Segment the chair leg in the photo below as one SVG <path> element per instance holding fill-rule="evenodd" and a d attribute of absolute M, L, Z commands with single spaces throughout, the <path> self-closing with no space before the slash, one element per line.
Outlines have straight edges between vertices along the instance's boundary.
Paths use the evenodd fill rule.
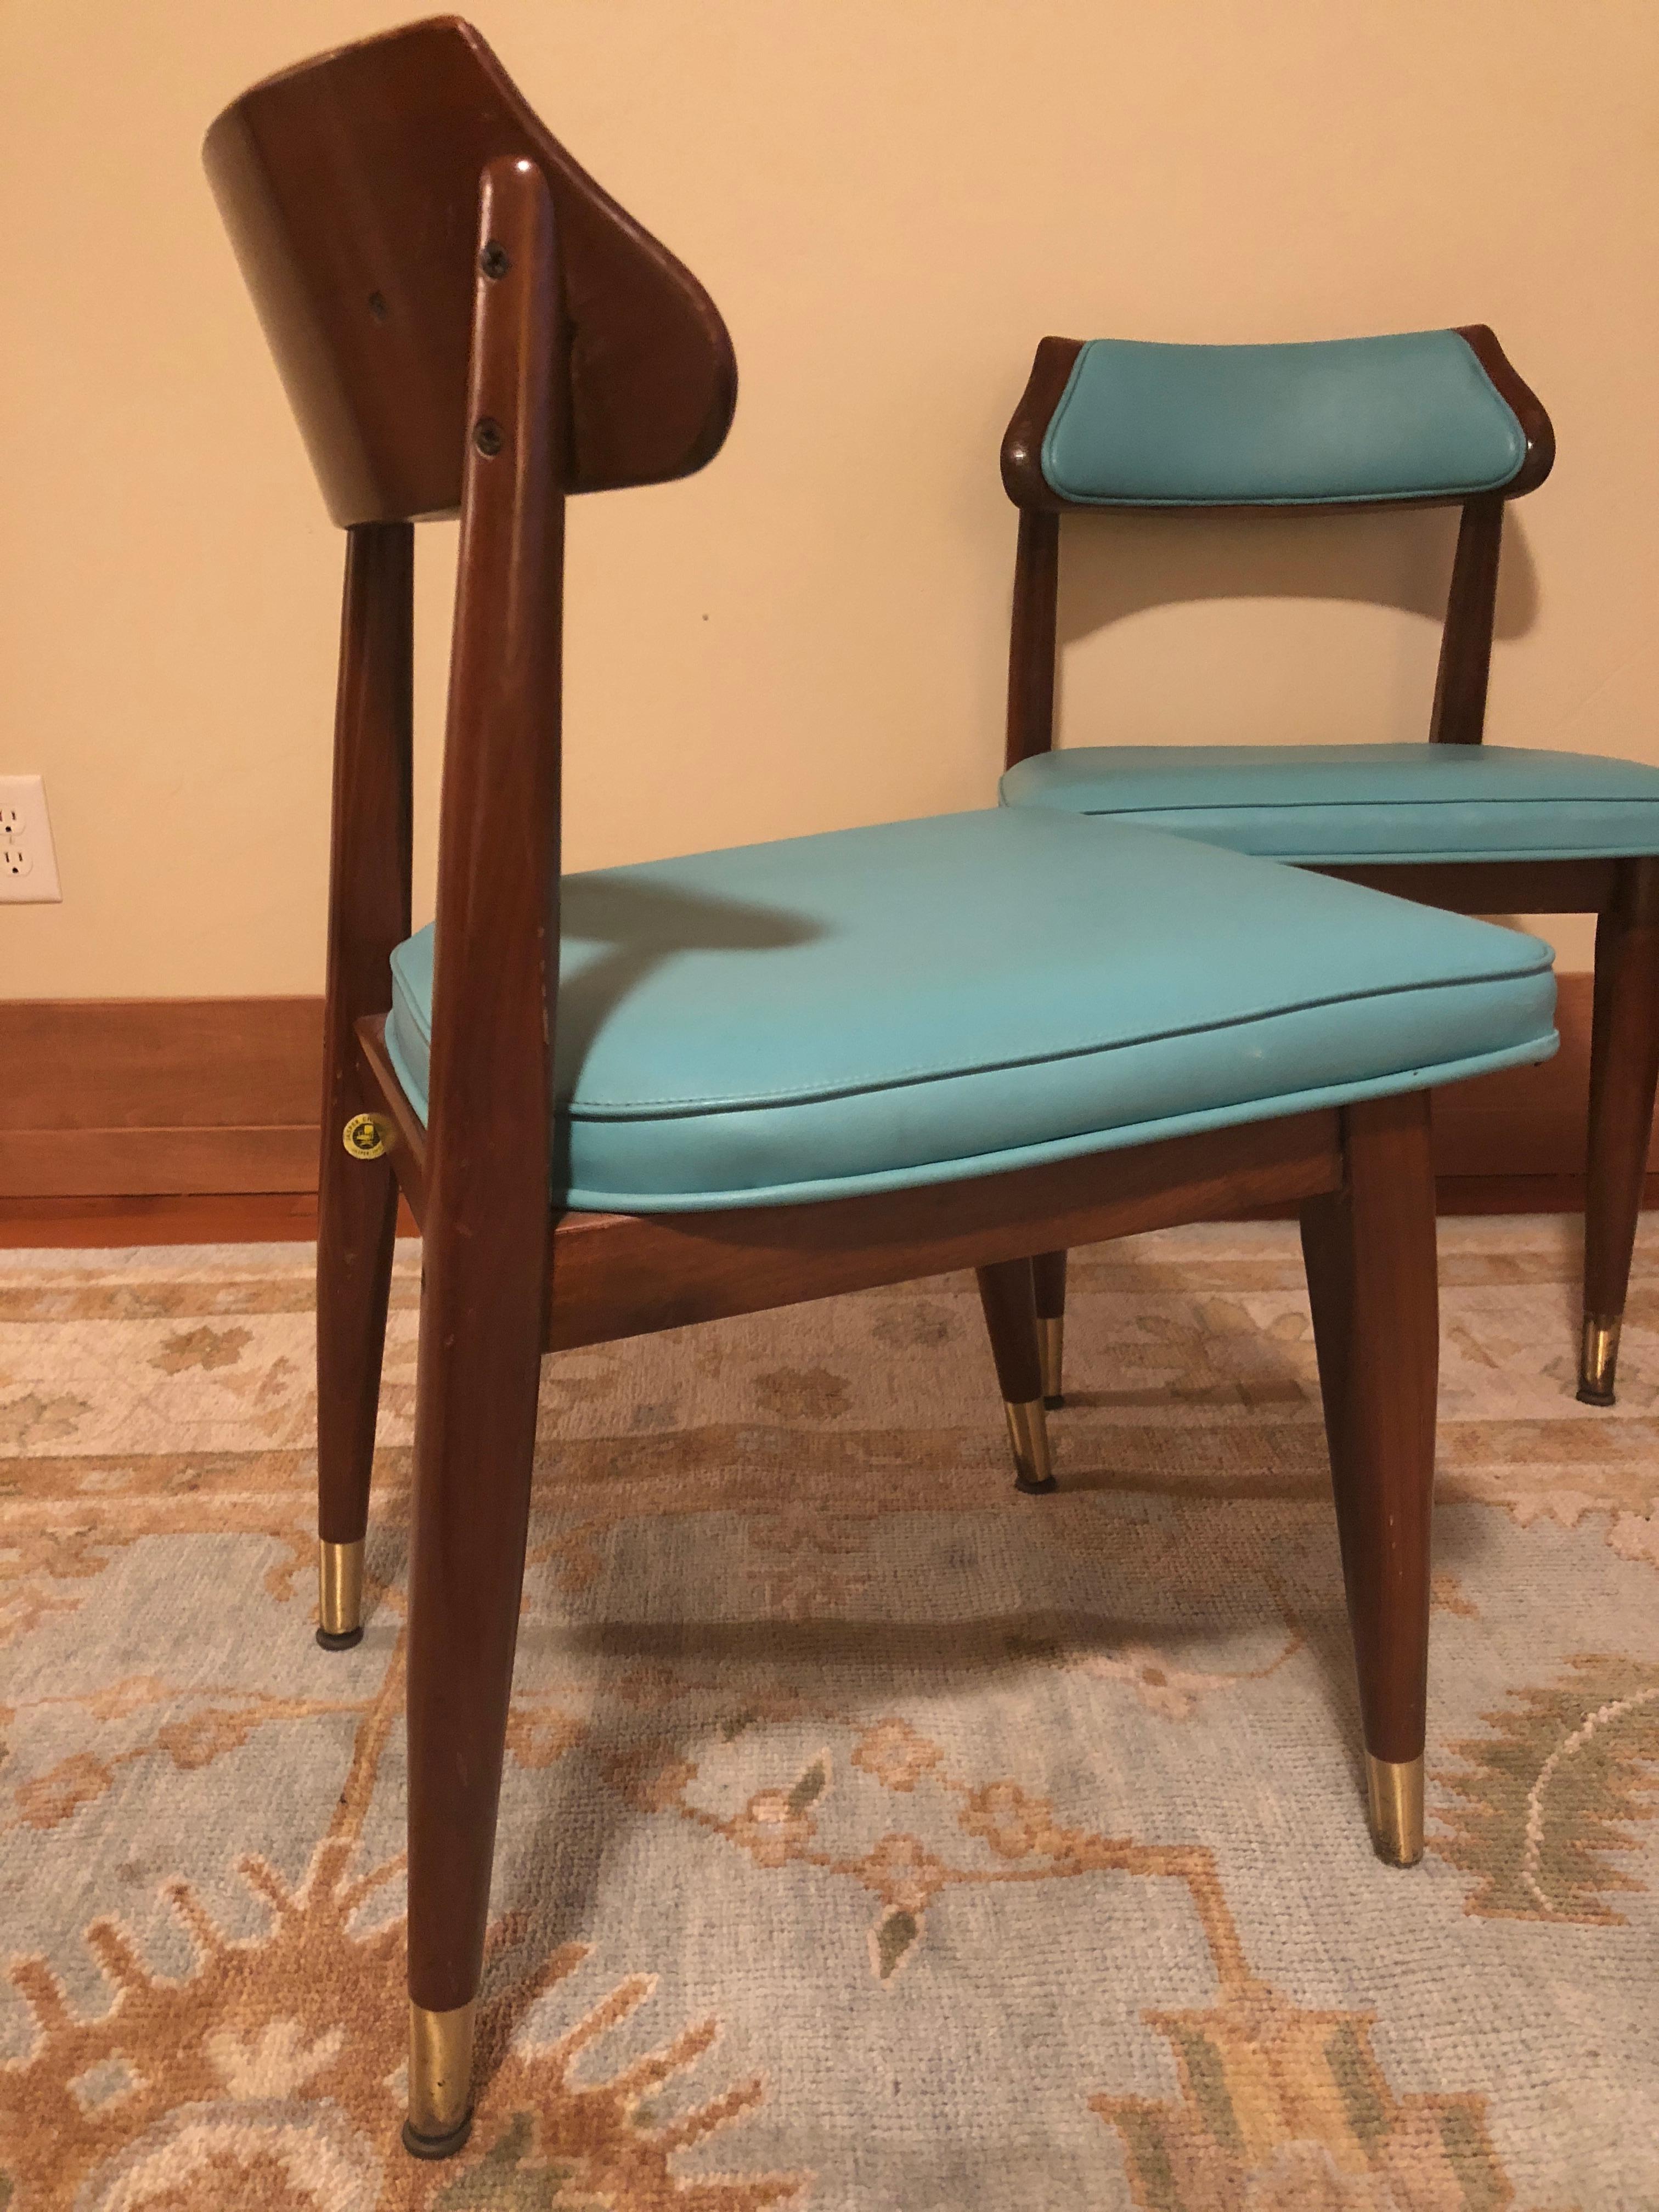
<path fill-rule="evenodd" d="M 319 1182 L 317 1295 L 317 1337 L 319 1621 L 316 1640 L 327 1650 L 348 1650 L 362 1639 L 362 1565 L 398 1194 L 390 1164 L 382 1158 L 349 1157 L 338 1127 L 325 1126 Z"/>
<path fill-rule="evenodd" d="M 1596 936 L 1587 1167 L 1583 1322 L 1577 1395 L 1583 1403 L 1601 1407 L 1613 1405 L 1616 1363 L 1632 1258 L 1643 1196 L 1659 1068 L 1659 860 L 1646 858 L 1621 862 L 1613 903 L 1599 918 Z"/>
<path fill-rule="evenodd" d="M 1434 1468 L 1438 1341 L 1434 1186 L 1425 1092 L 1354 1105 L 1345 1114 L 1346 1176 L 1344 1190 L 1306 1202 L 1302 1210 L 1302 1237 L 1316 1335 L 1347 1601 L 1357 1661 L 1372 1832 L 1379 1856 L 1395 1865 L 1412 1865 L 1422 1854 L 1431 1504 Z"/>
<path fill-rule="evenodd" d="M 343 1650 L 361 1640 L 362 1564 L 398 1196 L 395 1178 L 360 1087 L 354 1019 L 386 1006 L 388 954 L 410 931 L 413 526 L 407 523 L 358 525 L 348 532 L 332 798 L 318 1245 L 317 1346 L 320 1644 Z"/>
<path fill-rule="evenodd" d="M 1046 1494 L 1054 1491 L 1046 1426 L 1034 1297 L 1032 1262 L 1023 1259 L 978 1268 L 978 1285 L 1007 1420 L 1016 1467 L 1016 1488 L 1029 1494 Z"/>
<path fill-rule="evenodd" d="M 462 2148 L 470 2128 L 474 2018 L 482 1966 L 531 1494 L 544 1307 L 543 1280 L 526 1279 L 503 1253 L 434 1234 L 429 1215 L 417 1394 L 408 1657 L 410 2075 L 404 2147 L 417 2157 L 444 2158 Z"/>
<path fill-rule="evenodd" d="M 1039 1255 L 1032 1261 L 1043 1401 L 1048 1410 L 1060 1410 L 1063 1405 L 1063 1353 L 1067 1266 L 1067 1253 L 1061 1251 Z"/>

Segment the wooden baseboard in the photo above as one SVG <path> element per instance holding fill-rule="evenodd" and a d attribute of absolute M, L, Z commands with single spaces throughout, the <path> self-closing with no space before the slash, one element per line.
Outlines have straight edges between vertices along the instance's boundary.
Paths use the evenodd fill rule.
<path fill-rule="evenodd" d="M 315 1192 L 322 1069 L 320 998 L 14 1002 L 3 1010 L 12 1077 L 0 1096 L 0 1193 L 20 1198 Z"/>
<path fill-rule="evenodd" d="M 0 1197 L 0 1250 L 291 1242 L 315 1243 L 319 1220 L 315 1191 L 277 1194 L 234 1193 L 213 1194 Z M 400 1223 L 399 1235 L 416 1234 L 412 1221 Z"/>
<path fill-rule="evenodd" d="M 321 1000 L 312 997 L 122 1001 L 20 1001 L 3 1010 L 13 1077 L 0 1097 L 0 1223 L 24 1218 L 8 1200 L 36 1208 L 52 1202 L 315 1193 L 319 1151 L 318 1103 L 321 1091 Z M 1435 1150 L 1443 1211 L 1572 1211 L 1582 1206 L 1591 999 L 1589 975 L 1560 977 L 1560 1054 L 1550 1062 L 1449 1087 L 1435 1099 Z M 1649 1204 L 1659 1203 L 1659 1176 L 1650 1179 Z"/>
<path fill-rule="evenodd" d="M 90 1196 L 218 1193 L 315 1191 L 318 1181 L 318 1129 L 307 1127 L 252 1125 L 9 1132 L 0 1133 L 0 1188 L 24 1194 Z"/>

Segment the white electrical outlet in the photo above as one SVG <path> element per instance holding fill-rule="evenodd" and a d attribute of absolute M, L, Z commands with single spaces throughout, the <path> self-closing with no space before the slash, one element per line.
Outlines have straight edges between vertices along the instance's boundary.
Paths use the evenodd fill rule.
<path fill-rule="evenodd" d="M 38 775 L 0 776 L 0 902 L 25 903 L 60 902 L 62 896 L 42 778 Z"/>

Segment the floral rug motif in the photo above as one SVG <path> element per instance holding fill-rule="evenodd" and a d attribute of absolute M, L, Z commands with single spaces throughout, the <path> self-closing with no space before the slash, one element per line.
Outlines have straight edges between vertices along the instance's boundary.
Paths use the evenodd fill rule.
<path fill-rule="evenodd" d="M 1240 1224 L 1142 1237 L 1075 1257 L 1055 1498 L 1015 1494 L 972 1280 L 957 1277 L 550 1358 L 486 1972 L 477 2124 L 461 2158 L 428 2166 L 403 2154 L 403 1610 L 419 1254 L 400 1245 L 381 1415 L 363 1644 L 334 1656 L 314 1645 L 311 1253 L 302 1246 L 0 1254 L 0 2212 L 1659 2212 L 1659 1247 L 1639 1250 L 1616 1410 L 1574 1401 L 1576 1223 L 1521 1219 L 1443 1224 L 1442 1425 L 1425 1863 L 1402 1875 L 1372 1856 L 1310 1325 L 1293 1228 Z"/>

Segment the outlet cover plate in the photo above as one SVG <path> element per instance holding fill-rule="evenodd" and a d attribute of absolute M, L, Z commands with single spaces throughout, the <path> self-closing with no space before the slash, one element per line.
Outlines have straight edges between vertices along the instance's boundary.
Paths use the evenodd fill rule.
<path fill-rule="evenodd" d="M 62 896 L 42 777 L 37 775 L 0 775 L 0 903 L 60 903 Z"/>

